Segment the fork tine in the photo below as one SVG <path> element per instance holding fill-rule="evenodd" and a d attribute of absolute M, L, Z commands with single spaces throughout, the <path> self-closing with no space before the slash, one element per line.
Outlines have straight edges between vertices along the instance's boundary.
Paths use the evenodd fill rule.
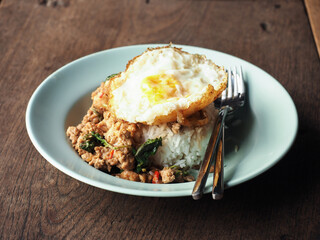
<path fill-rule="evenodd" d="M 242 68 L 240 65 L 240 70 L 239 74 L 238 83 L 239 94 L 240 96 L 245 94 L 245 87 L 243 79 L 243 75 Z"/>
<path fill-rule="evenodd" d="M 222 92 L 221 97 L 221 105 L 223 105 L 225 100 L 226 100 L 227 96 L 227 92 L 228 84 L 230 83 L 227 83 L 227 85 L 226 89 Z M 229 82 L 230 74 L 230 66 L 227 71 L 228 73 L 228 82 Z"/>
<path fill-rule="evenodd" d="M 221 104 L 224 104 L 222 103 L 226 100 L 227 90 L 226 88 L 222 93 L 221 98 Z"/>
<path fill-rule="evenodd" d="M 228 99 L 232 99 L 233 90 L 231 89 L 233 89 L 232 84 L 232 78 L 234 77 L 230 67 L 228 69 L 228 78 L 227 93 L 227 97 Z"/>
<path fill-rule="evenodd" d="M 238 72 L 237 67 L 234 66 L 233 68 L 234 74 L 234 79 L 233 83 L 234 83 L 233 95 L 233 99 L 236 99 L 238 96 L 238 74 L 237 74 Z"/>

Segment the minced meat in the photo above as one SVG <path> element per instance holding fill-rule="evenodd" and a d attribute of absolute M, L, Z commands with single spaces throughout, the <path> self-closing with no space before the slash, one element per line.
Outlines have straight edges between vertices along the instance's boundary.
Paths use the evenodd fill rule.
<path fill-rule="evenodd" d="M 184 180 L 182 177 L 175 177 L 176 170 L 166 167 L 161 170 L 151 167 L 151 171 L 146 171 L 139 173 L 135 172 L 137 164 L 134 157 L 132 149 L 137 149 L 141 144 L 142 131 L 139 124 L 131 123 L 118 119 L 102 104 L 107 96 L 103 91 L 104 82 L 100 87 L 92 93 L 93 104 L 84 117 L 81 123 L 76 126 L 69 126 L 66 133 L 70 140 L 72 145 L 81 157 L 84 160 L 90 165 L 98 169 L 111 174 L 114 176 L 133 181 L 148 183 L 154 182 L 154 178 L 156 171 L 160 178 L 155 182 L 162 183 L 180 182 Z M 171 128 L 174 133 L 179 133 L 181 126 L 179 123 L 172 123 Z M 101 139 L 93 144 L 93 136 L 101 138 L 107 145 L 101 143 Z M 189 182 L 190 178 L 185 180 Z"/>
<path fill-rule="evenodd" d="M 135 124 L 116 119 L 107 109 L 97 108 L 93 105 L 88 111 L 80 124 L 76 127 L 72 126 L 67 129 L 67 135 L 70 139 L 73 146 L 82 158 L 91 165 L 98 169 L 110 172 L 112 167 L 115 166 L 122 170 L 134 170 L 135 166 L 135 160 L 131 150 L 133 146 L 137 145 L 136 141 L 140 138 L 141 134 L 139 127 Z M 81 144 L 85 142 L 87 137 L 92 132 L 97 133 L 105 139 L 113 148 L 102 146 L 95 146 L 93 152 L 89 152 L 81 148 Z"/>

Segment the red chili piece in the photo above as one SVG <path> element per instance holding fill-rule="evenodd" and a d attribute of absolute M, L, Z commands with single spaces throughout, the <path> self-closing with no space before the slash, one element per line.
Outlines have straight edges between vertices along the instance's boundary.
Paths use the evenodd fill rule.
<path fill-rule="evenodd" d="M 155 171 L 154 174 L 152 181 L 152 183 L 157 184 L 159 181 L 159 171 Z"/>
<path fill-rule="evenodd" d="M 109 153 L 108 159 L 111 159 L 112 158 L 114 153 L 114 149 L 110 151 L 112 152 Z"/>
<path fill-rule="evenodd" d="M 100 98 L 102 98 L 104 93 L 102 92 L 99 97 Z"/>

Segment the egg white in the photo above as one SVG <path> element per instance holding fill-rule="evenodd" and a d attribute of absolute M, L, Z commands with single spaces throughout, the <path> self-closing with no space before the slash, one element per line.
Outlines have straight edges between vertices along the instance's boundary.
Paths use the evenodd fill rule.
<path fill-rule="evenodd" d="M 202 55 L 194 54 L 190 54 L 179 49 L 169 46 L 149 50 L 130 61 L 126 70 L 111 80 L 107 85 L 109 98 L 107 104 L 110 110 L 115 114 L 117 118 L 133 123 L 141 123 L 153 125 L 177 120 L 177 112 L 181 112 L 184 116 L 188 116 L 207 106 L 219 96 L 226 86 L 227 76 L 223 68 L 219 67 Z"/>

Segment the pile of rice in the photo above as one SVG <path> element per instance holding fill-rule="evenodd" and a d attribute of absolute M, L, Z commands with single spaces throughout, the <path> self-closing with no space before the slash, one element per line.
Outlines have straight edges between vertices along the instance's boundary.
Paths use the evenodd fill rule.
<path fill-rule="evenodd" d="M 217 114 L 217 110 L 214 108 L 214 104 L 212 103 L 204 109 L 209 117 L 209 121 L 206 125 L 198 127 L 184 127 L 177 133 L 173 133 L 170 127 L 166 123 L 164 124 L 151 126 L 143 125 L 142 132 L 143 140 L 146 141 L 149 139 L 162 138 L 162 146 L 158 150 L 156 154 L 152 157 L 153 165 L 164 167 L 169 167 L 174 165 L 181 168 L 191 168 L 200 165 L 205 153 L 209 140 L 210 139 Z"/>

